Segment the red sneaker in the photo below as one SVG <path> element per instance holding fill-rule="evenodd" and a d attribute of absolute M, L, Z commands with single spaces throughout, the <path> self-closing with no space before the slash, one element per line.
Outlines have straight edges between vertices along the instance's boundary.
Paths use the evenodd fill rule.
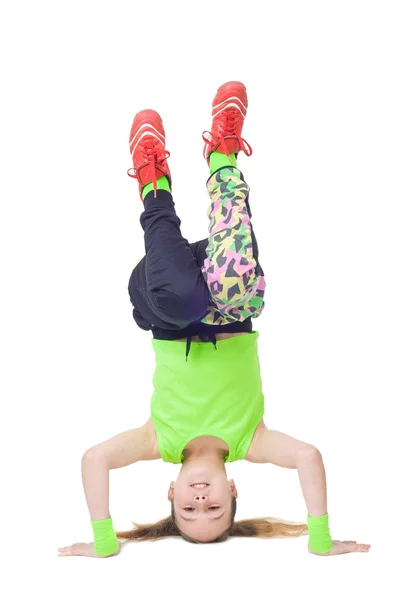
<path fill-rule="evenodd" d="M 130 149 L 133 161 L 133 167 L 127 170 L 128 175 L 138 180 L 139 186 L 140 196 L 143 202 L 142 190 L 145 185 L 152 182 L 154 186 L 156 195 L 157 184 L 156 179 L 166 175 L 172 190 L 171 177 L 167 161 L 170 154 L 165 148 L 165 133 L 161 117 L 156 111 L 149 109 L 145 109 L 136 114 L 132 126 L 129 139 Z"/>
<path fill-rule="evenodd" d="M 211 132 L 207 131 L 203 132 L 203 139 L 206 143 L 204 149 L 204 157 L 209 165 L 209 156 L 211 152 L 216 151 L 222 152 L 229 156 L 232 153 L 237 153 L 242 149 L 247 156 L 252 155 L 252 150 L 250 146 L 241 136 L 243 124 L 247 111 L 248 102 L 246 88 L 241 82 L 235 81 L 231 81 L 222 85 L 218 90 L 214 98 L 212 106 L 212 123 Z"/>

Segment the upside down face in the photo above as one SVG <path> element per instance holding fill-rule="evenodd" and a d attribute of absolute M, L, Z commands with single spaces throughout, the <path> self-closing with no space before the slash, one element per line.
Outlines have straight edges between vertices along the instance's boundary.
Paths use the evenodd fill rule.
<path fill-rule="evenodd" d="M 173 502 L 175 521 L 178 528 L 186 535 L 192 539 L 201 542 L 206 542 L 215 539 L 230 527 L 232 520 L 232 499 L 237 497 L 237 491 L 233 480 L 228 480 L 225 472 L 212 465 L 196 465 L 183 466 L 176 481 L 171 483 L 168 494 L 168 499 Z"/>

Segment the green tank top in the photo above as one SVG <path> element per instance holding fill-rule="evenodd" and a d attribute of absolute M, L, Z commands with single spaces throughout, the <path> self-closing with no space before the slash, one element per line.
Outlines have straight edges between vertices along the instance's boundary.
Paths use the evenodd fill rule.
<path fill-rule="evenodd" d="M 152 342 L 156 357 L 156 366 L 153 378 L 154 390 L 151 401 L 151 415 L 156 433 L 160 455 L 165 462 L 178 463 L 183 462 L 183 450 L 190 441 L 200 436 L 215 436 L 225 441 L 229 448 L 229 452 L 225 457 L 225 462 L 240 460 L 245 458 L 256 428 L 264 415 L 264 403 L 258 355 L 258 331 L 217 341 L 216 348 L 209 342 L 192 342 L 190 354 L 186 362 L 185 358 L 184 343 L 153 339 Z"/>

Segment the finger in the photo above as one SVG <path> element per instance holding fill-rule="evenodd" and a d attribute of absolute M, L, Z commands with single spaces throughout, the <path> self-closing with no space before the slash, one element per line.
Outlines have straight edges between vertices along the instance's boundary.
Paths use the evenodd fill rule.
<path fill-rule="evenodd" d="M 353 541 L 344 541 L 343 543 L 345 547 L 347 552 L 352 552 L 356 550 L 357 546 L 357 542 Z"/>
<path fill-rule="evenodd" d="M 59 553 L 59 556 L 83 556 L 85 553 L 79 548 L 74 547 L 70 546 L 72 547 L 66 549 Z"/>
<path fill-rule="evenodd" d="M 357 542 L 356 541 L 352 541 L 346 540 L 339 543 L 348 544 L 357 544 Z"/>
<path fill-rule="evenodd" d="M 62 550 L 63 554 L 70 556 L 76 555 L 80 553 L 80 544 L 74 544 Z"/>
<path fill-rule="evenodd" d="M 371 546 L 367 544 L 357 544 L 357 550 L 355 551 L 362 552 L 368 552 Z"/>
<path fill-rule="evenodd" d="M 345 543 L 345 548 L 346 548 L 345 552 L 366 552 L 370 549 L 367 545 L 354 543 L 346 542 Z"/>
<path fill-rule="evenodd" d="M 85 550 L 88 544 L 84 543 L 75 543 L 70 547 L 73 552 L 78 553 L 79 553 Z"/>

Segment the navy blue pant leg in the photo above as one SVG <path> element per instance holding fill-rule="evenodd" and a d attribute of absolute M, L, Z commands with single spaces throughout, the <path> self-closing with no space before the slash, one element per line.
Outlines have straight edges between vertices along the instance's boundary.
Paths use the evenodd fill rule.
<path fill-rule="evenodd" d="M 134 309 L 135 321 L 144 329 L 149 329 L 153 325 L 167 329 L 183 329 L 191 323 L 200 319 L 205 315 L 210 302 L 209 291 L 196 258 L 187 240 L 182 236 L 180 228 L 181 222 L 176 213 L 171 193 L 164 190 L 158 190 L 155 198 L 153 190 L 147 194 L 144 200 L 144 210 L 139 220 L 143 229 L 146 255 L 134 269 L 129 282 L 129 293 Z"/>

